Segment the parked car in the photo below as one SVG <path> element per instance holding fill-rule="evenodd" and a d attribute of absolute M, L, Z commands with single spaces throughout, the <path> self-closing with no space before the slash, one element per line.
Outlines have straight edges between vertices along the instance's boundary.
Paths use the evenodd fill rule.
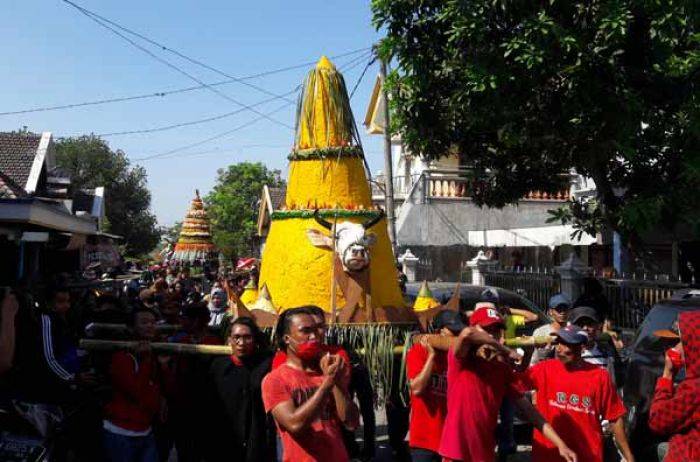
<path fill-rule="evenodd" d="M 481 293 L 488 288 L 496 289 L 502 304 L 509 307 L 522 309 L 530 311 L 538 315 L 538 321 L 528 324 L 518 332 L 523 335 L 531 335 L 536 328 L 551 321 L 543 309 L 539 307 L 523 295 L 509 290 L 496 287 L 460 284 L 460 309 L 462 312 L 472 310 L 475 304 L 480 301 Z M 446 303 L 451 298 L 457 283 L 453 282 L 434 282 L 429 285 L 434 298 L 442 303 Z M 413 304 L 420 289 L 421 283 L 415 282 L 407 283 L 405 296 L 409 304 Z"/>
<path fill-rule="evenodd" d="M 637 460 L 652 461 L 659 461 L 658 452 L 658 445 L 664 442 L 664 438 L 654 434 L 649 430 L 648 423 L 649 411 L 657 380 L 663 372 L 665 351 L 675 345 L 676 341 L 657 337 L 653 332 L 664 329 L 672 329 L 681 312 L 700 310 L 700 289 L 685 289 L 676 293 L 670 299 L 662 301 L 653 306 L 645 318 L 629 348 L 629 355 L 623 392 L 623 400 L 628 410 L 627 421 L 627 430 L 631 446 Z"/>

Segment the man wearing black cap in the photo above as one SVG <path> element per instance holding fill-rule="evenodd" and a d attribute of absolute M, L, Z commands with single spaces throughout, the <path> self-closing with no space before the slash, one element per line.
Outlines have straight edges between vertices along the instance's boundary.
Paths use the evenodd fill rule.
<path fill-rule="evenodd" d="M 446 412 L 447 366 L 446 351 L 435 350 L 423 336 L 420 343 L 413 344 L 407 355 L 406 367 L 411 395 L 411 409 L 409 427 L 409 445 L 411 452 L 411 457 L 414 462 L 438 462 L 442 460 L 438 452 Z M 433 323 L 434 329 L 442 336 L 453 337 L 459 334 L 466 326 L 458 312 L 449 310 L 444 310 L 437 314 Z"/>
<path fill-rule="evenodd" d="M 593 307 L 579 306 L 570 311 L 568 317 L 568 322 L 578 326 L 588 334 L 588 342 L 583 346 L 582 356 L 583 360 L 591 364 L 607 369 L 614 383 L 616 383 L 616 373 L 620 359 L 616 349 L 608 337 L 602 338 L 601 333 L 602 323 L 598 316 L 597 312 Z"/>
<path fill-rule="evenodd" d="M 624 416 L 626 411 L 607 371 L 600 367 L 587 363 L 582 357 L 583 348 L 588 341 L 588 334 L 578 326 L 570 324 L 553 333 L 556 338 L 556 359 L 545 360 L 531 367 L 521 377 L 524 388 L 536 390 L 536 405 L 538 410 L 565 442 L 577 455 L 579 461 L 594 462 L 602 462 L 604 451 L 601 419 L 610 421 L 612 432 L 624 457 L 627 462 L 634 461 L 624 430 Z M 540 462 L 551 462 L 560 461 L 559 451 L 536 429 L 533 438 L 532 460 Z"/>

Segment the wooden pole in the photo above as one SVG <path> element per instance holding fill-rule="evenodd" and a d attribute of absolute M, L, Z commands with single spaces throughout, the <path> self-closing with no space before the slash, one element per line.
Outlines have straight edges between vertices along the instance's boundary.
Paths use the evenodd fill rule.
<path fill-rule="evenodd" d="M 114 323 L 90 323 L 85 328 L 85 333 L 89 336 L 94 337 L 104 333 L 107 334 L 125 334 L 129 332 L 129 328 L 126 324 Z M 181 329 L 181 326 L 176 324 L 160 324 L 156 326 L 156 331 L 159 333 L 173 333 Z"/>
<path fill-rule="evenodd" d="M 150 346 L 153 352 L 157 353 L 172 354 L 193 354 L 216 355 L 231 355 L 232 351 L 230 345 L 214 345 L 194 344 L 151 342 Z M 133 350 L 142 342 L 134 341 L 117 341 L 109 340 L 81 339 L 79 343 L 79 347 L 86 350 L 97 351 L 114 351 L 126 349 Z"/>
<path fill-rule="evenodd" d="M 331 249 L 331 291 L 330 298 L 331 315 L 330 324 L 335 324 L 337 320 L 336 293 L 337 289 L 336 278 L 336 266 L 335 262 L 336 254 L 336 236 L 337 214 L 336 215 L 332 226 L 331 233 L 332 244 Z"/>
<path fill-rule="evenodd" d="M 390 121 L 389 100 L 385 85 L 386 81 L 387 65 L 385 60 L 381 59 L 380 72 L 382 89 L 382 93 L 384 100 L 384 153 L 385 187 L 385 204 L 388 233 L 394 255 L 396 255 L 396 240 L 395 221 L 394 202 L 393 179 L 393 167 L 391 147 L 391 136 Z"/>

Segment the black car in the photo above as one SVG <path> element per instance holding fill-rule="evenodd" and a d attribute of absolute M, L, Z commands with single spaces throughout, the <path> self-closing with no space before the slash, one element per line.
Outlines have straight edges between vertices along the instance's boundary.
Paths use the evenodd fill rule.
<path fill-rule="evenodd" d="M 634 340 L 629 349 L 629 356 L 623 393 L 623 400 L 628 410 L 627 421 L 627 431 L 631 446 L 637 460 L 659 461 L 657 447 L 664 439 L 650 431 L 648 425 L 649 410 L 654 393 L 656 382 L 663 372 L 665 351 L 673 346 L 677 341 L 656 337 L 654 331 L 673 328 L 680 312 L 700 310 L 700 290 L 684 290 L 676 293 L 672 298 L 658 303 L 652 307 L 638 330 Z"/>
<path fill-rule="evenodd" d="M 505 306 L 513 308 L 528 310 L 538 315 L 538 321 L 529 324 L 517 332 L 524 335 L 531 335 L 536 328 L 551 321 L 544 311 L 522 295 L 506 289 L 488 286 L 480 286 L 464 284 L 460 284 L 460 310 L 463 312 L 468 311 L 473 309 L 475 304 L 480 301 L 481 294 L 486 288 L 496 289 L 499 295 L 500 302 Z M 429 285 L 431 291 L 435 299 L 442 303 L 446 303 L 452 296 L 457 283 L 451 282 L 434 282 Z M 405 298 L 411 306 L 414 302 L 421 287 L 421 283 L 407 283 Z"/>

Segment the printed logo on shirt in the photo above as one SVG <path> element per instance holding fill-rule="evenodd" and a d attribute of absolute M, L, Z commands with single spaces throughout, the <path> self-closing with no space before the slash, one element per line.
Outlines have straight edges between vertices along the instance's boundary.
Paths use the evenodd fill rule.
<path fill-rule="evenodd" d="M 446 374 L 431 374 L 430 381 L 430 388 L 432 393 L 438 396 L 446 396 L 447 388 L 447 379 Z"/>
<path fill-rule="evenodd" d="M 592 402 L 590 397 L 586 396 L 582 397 L 576 394 L 572 394 L 568 397 L 566 392 L 556 392 L 556 401 L 551 399 L 549 401 L 549 405 L 559 409 L 589 414 L 593 414 L 596 412 L 591 407 Z"/>

